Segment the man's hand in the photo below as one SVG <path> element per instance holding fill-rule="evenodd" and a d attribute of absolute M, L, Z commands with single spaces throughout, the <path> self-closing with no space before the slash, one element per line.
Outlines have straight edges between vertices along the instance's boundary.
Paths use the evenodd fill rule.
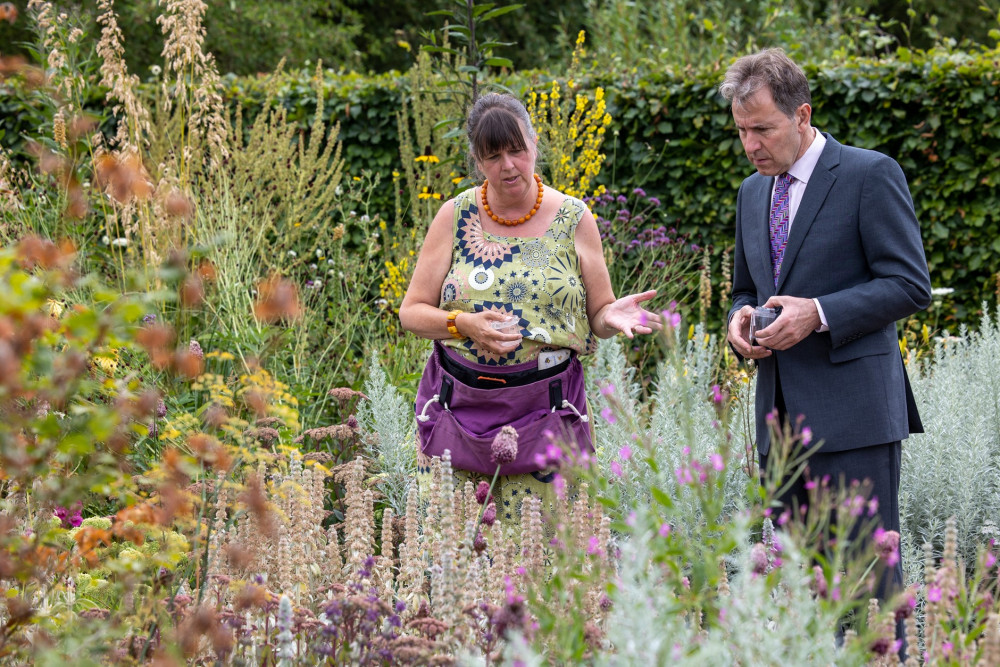
<path fill-rule="evenodd" d="M 729 323 L 727 339 L 737 353 L 747 359 L 758 359 L 772 355 L 770 350 L 758 345 L 751 345 L 749 341 L 750 317 L 754 309 L 748 305 L 743 307 L 733 315 Z"/>
<path fill-rule="evenodd" d="M 764 306 L 772 308 L 780 306 L 782 310 L 775 322 L 756 333 L 755 338 L 760 345 L 773 350 L 785 350 L 792 347 L 812 333 L 820 327 L 821 321 L 813 299 L 787 296 L 771 296 Z M 729 330 L 732 332 L 732 322 Z M 749 322 L 749 314 L 746 321 Z"/>

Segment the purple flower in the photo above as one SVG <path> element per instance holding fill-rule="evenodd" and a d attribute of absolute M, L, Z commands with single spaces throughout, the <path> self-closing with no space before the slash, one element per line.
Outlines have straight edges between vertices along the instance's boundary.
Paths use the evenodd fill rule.
<path fill-rule="evenodd" d="M 204 359 L 204 354 L 202 348 L 199 342 L 195 339 L 191 339 L 189 343 L 189 349 L 190 353 L 199 359 Z"/>
<path fill-rule="evenodd" d="M 606 407 L 601 410 L 601 416 L 610 424 L 614 424 L 617 420 L 610 407 Z"/>
<path fill-rule="evenodd" d="M 889 567 L 894 567 L 899 561 L 899 551 L 898 551 L 900 536 L 897 531 L 886 531 L 880 527 L 875 530 L 873 536 L 876 553 L 881 560 Z"/>
<path fill-rule="evenodd" d="M 671 530 L 671 526 L 666 522 L 661 524 L 658 530 L 658 535 L 661 537 L 666 537 L 670 534 Z"/>
<path fill-rule="evenodd" d="M 481 505 L 485 503 L 490 491 L 490 484 L 485 481 L 480 481 L 475 492 L 477 503 Z"/>
<path fill-rule="evenodd" d="M 503 427 L 493 440 L 491 447 L 492 458 L 493 462 L 499 465 L 505 465 L 511 463 L 516 459 L 518 450 L 518 432 L 512 427 L 508 425 Z"/>
<path fill-rule="evenodd" d="M 167 409 L 164 401 L 162 399 L 158 401 L 155 412 L 157 418 L 161 419 L 165 417 L 167 413 Z"/>
<path fill-rule="evenodd" d="M 942 591 L 940 587 L 936 586 L 930 586 L 927 591 L 926 598 L 928 602 L 937 602 L 941 601 L 942 597 Z"/>
<path fill-rule="evenodd" d="M 610 465 L 611 472 L 617 477 L 623 477 L 623 471 L 621 465 L 616 461 L 612 461 Z"/>
<path fill-rule="evenodd" d="M 616 198 L 617 203 L 626 203 L 628 198 L 624 195 L 619 194 Z"/>
<path fill-rule="evenodd" d="M 624 461 L 626 461 L 630 459 L 633 453 L 630 447 L 626 445 L 622 447 L 619 451 L 619 458 Z"/>
<path fill-rule="evenodd" d="M 601 550 L 600 539 L 596 536 L 591 536 L 588 542 L 587 555 L 594 555 L 598 554 Z"/>
<path fill-rule="evenodd" d="M 487 507 L 483 514 L 481 521 L 484 525 L 491 526 L 495 523 L 497 510 L 495 503 L 490 503 Z"/>
<path fill-rule="evenodd" d="M 154 313 L 150 313 L 143 316 L 142 320 L 143 324 L 148 325 L 155 323 L 157 319 L 157 315 Z"/>
<path fill-rule="evenodd" d="M 659 207 L 661 205 L 661 201 L 656 197 L 649 197 L 648 200 L 651 205 L 655 207 Z"/>
<path fill-rule="evenodd" d="M 802 437 L 802 441 L 804 445 L 808 445 L 812 442 L 813 436 L 812 429 L 807 426 L 803 428 L 801 433 Z"/>
<path fill-rule="evenodd" d="M 724 470 L 725 466 L 723 458 L 720 453 L 713 453 L 710 457 L 710 459 L 713 469 L 717 471 L 721 471 Z"/>
<path fill-rule="evenodd" d="M 769 568 L 768 558 L 765 546 L 759 542 L 751 548 L 750 558 L 752 570 L 755 575 L 767 574 Z"/>
<path fill-rule="evenodd" d="M 633 194 L 634 194 L 640 197 L 646 197 L 646 192 L 640 187 L 638 187 L 633 190 Z"/>
<path fill-rule="evenodd" d="M 82 518 L 81 511 L 82 505 L 78 500 L 73 506 L 73 512 L 66 508 L 61 506 L 56 507 L 54 514 L 60 521 L 63 528 L 67 529 L 79 527 L 82 523 Z"/>
<path fill-rule="evenodd" d="M 609 396 L 614 393 L 615 389 L 615 385 L 609 382 L 606 382 L 601 385 L 599 390 L 602 396 Z"/>
<path fill-rule="evenodd" d="M 477 554 L 482 552 L 486 550 L 487 544 L 485 538 L 481 532 L 477 532 L 473 543 L 473 547 Z"/>

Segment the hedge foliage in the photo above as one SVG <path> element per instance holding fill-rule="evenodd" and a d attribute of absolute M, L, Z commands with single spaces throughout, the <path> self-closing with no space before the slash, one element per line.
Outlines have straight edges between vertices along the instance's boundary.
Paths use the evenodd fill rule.
<path fill-rule="evenodd" d="M 994 300 L 1000 263 L 1000 126 L 997 119 L 1000 54 L 996 50 L 971 53 L 948 51 L 912 52 L 902 49 L 892 59 L 855 59 L 833 65 L 805 66 L 813 87 L 814 124 L 842 142 L 877 150 L 897 158 L 907 175 L 923 233 L 933 285 L 955 289 L 934 315 L 939 324 L 976 323 L 982 302 Z M 574 81 L 582 93 L 603 85 L 614 122 L 604 145 L 609 157 L 600 179 L 611 188 L 628 189 L 640 186 L 663 202 L 683 232 L 694 234 L 713 249 L 713 273 L 718 283 L 722 252 L 733 243 L 735 198 L 740 182 L 753 171 L 744 156 L 726 104 L 715 91 L 722 70 L 640 76 L 634 73 L 593 73 Z M 372 204 L 389 220 L 395 219 L 391 172 L 400 166 L 396 114 L 407 87 L 406 76 L 393 73 L 374 76 L 326 72 L 326 115 L 339 122 L 348 172 L 375 171 L 384 176 Z M 277 92 L 281 101 L 306 129 L 316 102 L 309 70 L 285 74 Z M 263 97 L 263 79 L 227 77 L 227 94 L 242 101 L 245 113 L 251 117 Z M 0 126 L 8 131 L 4 143 L 14 145 L 29 128 L 19 123 L 38 116 L 28 111 L 13 115 L 9 103 Z M 531 87 L 544 88 L 552 77 L 541 71 L 512 76 L 501 83 L 523 94 Z"/>

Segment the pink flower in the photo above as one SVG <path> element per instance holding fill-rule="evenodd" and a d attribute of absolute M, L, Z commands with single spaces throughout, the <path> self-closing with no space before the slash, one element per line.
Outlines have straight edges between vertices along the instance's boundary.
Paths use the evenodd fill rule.
<path fill-rule="evenodd" d="M 623 477 L 623 471 L 621 465 L 616 461 L 612 461 L 610 465 L 611 472 L 617 477 Z"/>
<path fill-rule="evenodd" d="M 693 478 L 690 470 L 686 467 L 680 467 L 675 470 L 675 476 L 679 484 L 689 484 L 693 482 Z"/>
<path fill-rule="evenodd" d="M 937 602 L 941 601 L 942 597 L 942 591 L 940 587 L 936 586 L 930 586 L 927 591 L 926 597 L 928 602 Z"/>
<path fill-rule="evenodd" d="M 724 399 L 724 396 L 719 385 L 716 384 L 711 387 L 713 394 L 713 401 L 718 404 L 722 403 Z"/>
<path fill-rule="evenodd" d="M 755 575 L 759 575 L 766 574 L 769 569 L 768 556 L 764 545 L 758 542 L 751 548 L 750 559 L 752 570 Z"/>
<path fill-rule="evenodd" d="M 666 537 L 670 534 L 671 530 L 671 526 L 666 522 L 661 524 L 658 530 L 659 537 Z"/>
<path fill-rule="evenodd" d="M 600 539 L 596 536 L 591 536 L 588 542 L 587 555 L 594 555 L 598 554 L 601 550 Z"/>
<path fill-rule="evenodd" d="M 609 382 L 604 382 L 600 387 L 600 391 L 601 395 L 605 396 L 609 396 L 613 394 L 615 390 L 615 385 Z"/>
<path fill-rule="evenodd" d="M 491 502 L 486 508 L 483 514 L 481 521 L 484 525 L 491 526 L 495 523 L 497 510 L 495 503 Z"/>
<path fill-rule="evenodd" d="M 622 447 L 619 451 L 619 458 L 624 461 L 628 461 L 632 456 L 632 452 L 631 448 L 626 445 Z"/>
<path fill-rule="evenodd" d="M 477 503 L 481 505 L 485 503 L 490 492 L 490 484 L 485 481 L 480 481 L 476 489 L 475 495 Z"/>
<path fill-rule="evenodd" d="M 601 415 L 609 424 L 613 424 L 617 421 L 610 407 L 606 407 L 601 410 Z"/>
<path fill-rule="evenodd" d="M 806 426 L 801 430 L 802 441 L 804 445 L 809 445 L 812 441 L 813 435 L 812 431 L 810 427 Z"/>
<path fill-rule="evenodd" d="M 566 500 L 566 492 L 567 486 L 566 479 L 560 474 L 556 473 L 552 481 L 555 494 L 559 500 Z"/>
<path fill-rule="evenodd" d="M 635 511 L 630 512 L 626 519 L 626 525 L 633 527 L 635 526 L 637 518 Z"/>
<path fill-rule="evenodd" d="M 877 555 L 888 567 L 894 567 L 899 561 L 899 551 L 898 551 L 900 536 L 897 531 L 886 531 L 879 527 L 876 530 L 873 536 Z"/>
<path fill-rule="evenodd" d="M 871 517 L 877 515 L 879 505 L 877 497 L 872 497 L 868 503 L 868 516 Z"/>
<path fill-rule="evenodd" d="M 714 470 L 719 471 L 724 471 L 725 465 L 722 455 L 718 453 L 715 453 L 710 456 L 710 461 L 712 466 Z"/>
<path fill-rule="evenodd" d="M 498 465 L 503 465 L 511 463 L 516 459 L 518 450 L 518 435 L 516 429 L 508 425 L 503 427 L 493 440 L 491 447 L 492 461 Z"/>

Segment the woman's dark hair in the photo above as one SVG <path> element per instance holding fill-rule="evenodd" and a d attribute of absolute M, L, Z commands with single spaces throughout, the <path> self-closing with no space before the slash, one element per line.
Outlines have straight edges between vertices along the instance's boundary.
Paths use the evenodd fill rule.
<path fill-rule="evenodd" d="M 479 98 L 474 104 L 469 112 L 466 125 L 469 148 L 470 168 L 476 173 L 476 161 L 504 150 L 527 150 L 526 141 L 536 136 L 529 116 L 523 104 L 513 96 L 499 93 L 489 93 Z"/>
<path fill-rule="evenodd" d="M 782 49 L 772 48 L 757 53 L 741 57 L 730 66 L 719 89 L 723 97 L 735 106 L 742 106 L 748 101 L 762 88 L 768 88 L 777 109 L 790 118 L 802 104 L 811 104 L 811 96 L 808 81 L 802 69 L 789 58 Z"/>

